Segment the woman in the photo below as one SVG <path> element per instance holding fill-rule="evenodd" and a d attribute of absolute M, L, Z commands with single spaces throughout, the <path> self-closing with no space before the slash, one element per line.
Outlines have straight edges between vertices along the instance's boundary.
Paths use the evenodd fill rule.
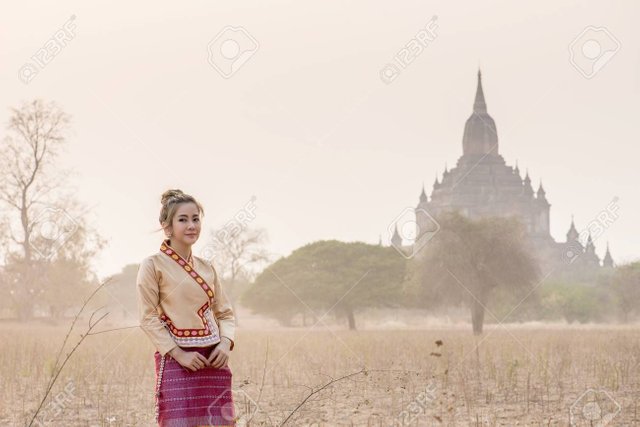
<path fill-rule="evenodd" d="M 137 284 L 140 325 L 155 347 L 156 385 L 156 420 L 161 427 L 222 426 L 235 426 L 235 418 L 231 391 L 232 383 L 232 373 L 227 363 L 234 344 L 235 320 L 231 305 L 221 286 L 218 275 L 212 263 L 191 253 L 191 247 L 198 239 L 201 229 L 200 217 L 204 214 L 203 208 L 193 197 L 178 190 L 168 190 L 161 197 L 160 224 L 167 237 L 161 244 L 159 252 L 144 259 L 138 271 Z"/>

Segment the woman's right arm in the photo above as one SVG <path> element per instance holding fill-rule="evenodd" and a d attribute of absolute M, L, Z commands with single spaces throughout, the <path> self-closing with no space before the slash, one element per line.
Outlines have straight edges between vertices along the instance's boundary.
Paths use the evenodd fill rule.
<path fill-rule="evenodd" d="M 158 314 L 159 298 L 159 282 L 153 262 L 150 258 L 146 258 L 141 264 L 138 271 L 137 280 L 137 289 L 140 327 L 150 339 L 160 354 L 163 356 L 177 346 L 170 334 L 161 321 Z"/>

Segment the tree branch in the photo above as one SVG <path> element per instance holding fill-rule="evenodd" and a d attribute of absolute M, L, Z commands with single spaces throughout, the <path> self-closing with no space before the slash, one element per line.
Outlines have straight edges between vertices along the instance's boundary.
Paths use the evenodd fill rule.
<path fill-rule="evenodd" d="M 107 313 L 102 316 L 95 322 L 91 324 L 91 319 L 92 319 L 97 310 L 92 313 L 88 330 L 85 334 L 81 334 L 81 338 L 79 341 L 66 356 L 62 363 L 62 365 L 58 368 L 62 353 L 65 347 L 71 333 L 80 316 L 88 304 L 100 289 L 101 289 L 107 284 L 110 279 L 107 279 L 96 288 L 84 302 L 80 309 L 75 316 L 58 352 L 51 378 L 47 387 L 45 394 L 40 403 L 29 424 L 29 427 L 31 427 L 50 393 L 56 381 L 67 362 L 75 351 L 88 335 L 95 326 L 109 314 Z"/>
<path fill-rule="evenodd" d="M 280 425 L 280 427 L 284 426 L 298 410 L 301 407 L 314 395 L 333 384 L 337 382 L 360 374 L 367 373 L 366 369 L 361 369 L 361 370 L 341 377 L 336 379 L 334 379 L 325 384 L 321 387 L 316 390 L 311 392 L 287 417 Z"/>

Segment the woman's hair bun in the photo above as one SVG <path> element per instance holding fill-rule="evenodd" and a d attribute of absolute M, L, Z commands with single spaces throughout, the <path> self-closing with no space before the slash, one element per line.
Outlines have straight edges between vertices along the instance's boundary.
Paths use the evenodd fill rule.
<path fill-rule="evenodd" d="M 181 190 L 177 189 L 171 189 L 164 192 L 161 197 L 161 204 L 162 204 L 159 217 L 159 222 L 163 228 L 173 223 L 173 218 L 179 205 L 183 203 L 195 203 L 200 213 L 204 216 L 204 210 L 202 206 L 193 196 L 186 194 Z"/>
<path fill-rule="evenodd" d="M 161 197 L 161 202 L 164 206 L 165 205 L 169 202 L 171 198 L 179 198 L 179 197 L 184 195 L 183 191 L 182 191 L 178 189 L 171 189 L 164 192 Z"/>

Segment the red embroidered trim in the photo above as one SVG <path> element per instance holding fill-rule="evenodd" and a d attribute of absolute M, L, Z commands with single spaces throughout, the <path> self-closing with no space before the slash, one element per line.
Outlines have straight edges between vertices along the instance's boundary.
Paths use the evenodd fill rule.
<path fill-rule="evenodd" d="M 199 274 L 178 254 L 174 250 L 168 246 L 168 239 L 161 244 L 160 250 L 171 258 L 175 261 L 198 283 L 208 296 L 210 298 L 214 298 L 214 293 L 209 286 Z"/>
<path fill-rule="evenodd" d="M 204 328 L 192 329 L 182 329 L 176 328 L 170 318 L 163 313 L 160 318 L 167 324 L 173 334 L 180 337 L 192 337 L 205 336 L 209 335 L 210 330 L 209 329 L 208 324 L 204 316 L 204 311 L 209 308 L 209 303 L 207 302 L 198 310 L 198 314 L 202 321 L 205 326 Z"/>

